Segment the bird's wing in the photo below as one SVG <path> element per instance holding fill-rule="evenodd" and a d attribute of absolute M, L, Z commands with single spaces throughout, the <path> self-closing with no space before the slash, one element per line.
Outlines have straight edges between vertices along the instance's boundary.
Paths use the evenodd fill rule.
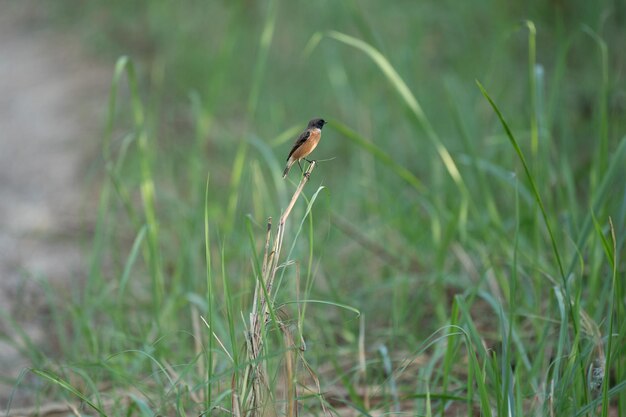
<path fill-rule="evenodd" d="M 289 159 L 294 152 L 308 139 L 311 133 L 310 130 L 307 130 L 300 134 L 300 135 L 297 139 L 288 156 L 287 160 L 290 160 Z"/>

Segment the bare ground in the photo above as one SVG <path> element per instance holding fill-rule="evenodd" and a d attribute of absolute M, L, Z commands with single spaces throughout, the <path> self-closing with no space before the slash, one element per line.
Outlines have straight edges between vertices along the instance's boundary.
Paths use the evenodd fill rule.
<path fill-rule="evenodd" d="M 0 413 L 4 410 L 13 389 L 12 380 L 31 362 L 19 352 L 23 339 L 17 338 L 11 322 L 17 322 L 34 342 L 42 346 L 44 351 L 50 351 L 50 321 L 42 281 L 68 294 L 84 280 L 87 248 L 82 248 L 90 237 L 80 232 L 90 220 L 86 206 L 84 174 L 100 138 L 102 111 L 106 103 L 112 67 L 94 63 L 75 36 L 52 29 L 47 18 L 35 2 L 0 0 Z M 13 396 L 13 406 L 28 405 L 32 400 L 19 389 Z"/>

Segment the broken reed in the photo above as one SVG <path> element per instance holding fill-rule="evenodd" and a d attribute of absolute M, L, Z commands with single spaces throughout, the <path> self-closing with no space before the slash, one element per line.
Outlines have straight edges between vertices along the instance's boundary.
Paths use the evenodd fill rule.
<path fill-rule="evenodd" d="M 286 347 L 286 372 L 285 377 L 287 401 L 288 406 L 287 415 L 296 415 L 297 410 L 295 386 L 293 382 L 293 356 L 290 351 L 294 344 L 287 328 L 276 315 L 271 301 L 275 298 L 273 292 L 273 285 L 279 265 L 280 255 L 284 237 L 286 222 L 296 202 L 316 165 L 314 160 L 306 170 L 288 205 L 281 215 L 276 232 L 272 241 L 272 218 L 268 219 L 266 239 L 260 279 L 257 279 L 247 335 L 246 350 L 249 364 L 246 368 L 241 386 L 243 390 L 239 397 L 245 402 L 244 415 L 254 416 L 262 415 L 264 386 L 269 392 L 268 380 L 264 362 L 261 358 L 266 326 L 272 319 L 285 337 Z M 233 395 L 233 410 L 241 410 L 237 397 Z"/>

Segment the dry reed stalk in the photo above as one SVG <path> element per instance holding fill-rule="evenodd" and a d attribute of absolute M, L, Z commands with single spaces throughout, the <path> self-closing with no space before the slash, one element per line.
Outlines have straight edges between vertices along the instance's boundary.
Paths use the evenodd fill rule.
<path fill-rule="evenodd" d="M 280 255 L 282 247 L 286 222 L 293 208 L 316 165 L 314 160 L 308 167 L 293 195 L 288 205 L 281 215 L 271 248 L 272 238 L 271 234 L 272 228 L 272 218 L 268 219 L 266 240 L 261 273 L 261 279 L 257 280 L 254 295 L 253 308 L 250 314 L 250 324 L 247 345 L 247 353 L 250 364 L 246 370 L 243 381 L 245 390 L 251 390 L 240 398 L 246 398 L 245 415 L 256 416 L 261 412 L 263 405 L 263 385 L 266 385 L 267 377 L 264 366 L 263 361 L 259 359 L 263 346 L 264 325 L 268 322 L 270 313 L 270 304 L 273 297 L 273 285 L 279 265 Z M 281 331 L 289 331 L 281 326 Z M 293 410 L 294 404 L 289 406 Z"/>

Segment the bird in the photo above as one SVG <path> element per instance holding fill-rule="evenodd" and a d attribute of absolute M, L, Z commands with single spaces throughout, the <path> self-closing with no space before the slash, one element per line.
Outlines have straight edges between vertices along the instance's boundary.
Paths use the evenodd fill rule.
<path fill-rule="evenodd" d="M 300 164 L 300 160 L 304 159 L 310 163 L 313 162 L 305 158 L 315 149 L 319 142 L 321 137 L 321 130 L 327 122 L 324 119 L 316 118 L 309 121 L 307 128 L 299 135 L 287 157 L 287 163 L 283 173 L 283 179 L 287 176 L 293 164 L 297 162 L 302 172 L 302 167 Z"/>

